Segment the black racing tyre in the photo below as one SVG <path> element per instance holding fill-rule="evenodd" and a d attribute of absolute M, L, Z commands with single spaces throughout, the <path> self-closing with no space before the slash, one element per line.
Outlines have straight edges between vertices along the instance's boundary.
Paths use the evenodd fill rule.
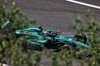
<path fill-rule="evenodd" d="M 68 57 L 72 56 L 71 55 L 71 48 L 69 46 L 65 45 L 63 47 L 62 45 L 61 52 L 62 54 L 67 56 Z"/>
<path fill-rule="evenodd" d="M 6 36 L 6 40 L 10 43 L 11 46 L 11 40 L 9 36 Z"/>
<path fill-rule="evenodd" d="M 78 41 L 80 41 L 84 43 L 88 42 L 87 41 L 87 38 L 85 34 L 76 34 L 76 36 L 75 34 L 73 38 Z"/>
<path fill-rule="evenodd" d="M 11 41 L 11 39 L 7 36 L 6 35 L 6 40 L 9 41 Z"/>

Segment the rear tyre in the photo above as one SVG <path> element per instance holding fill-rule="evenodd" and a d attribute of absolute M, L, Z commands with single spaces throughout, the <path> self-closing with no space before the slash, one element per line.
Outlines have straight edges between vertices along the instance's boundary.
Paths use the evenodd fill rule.
<path fill-rule="evenodd" d="M 68 57 L 72 56 L 71 55 L 71 48 L 69 46 L 65 45 L 63 46 L 62 46 L 61 50 L 62 54 L 67 56 Z"/>

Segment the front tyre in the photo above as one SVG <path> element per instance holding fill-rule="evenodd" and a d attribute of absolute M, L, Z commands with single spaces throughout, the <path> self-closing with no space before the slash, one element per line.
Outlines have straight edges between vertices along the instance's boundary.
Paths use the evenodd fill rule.
<path fill-rule="evenodd" d="M 76 36 L 75 34 L 73 38 L 78 41 L 80 41 L 84 43 L 88 42 L 87 41 L 87 38 L 85 34 L 76 34 Z"/>

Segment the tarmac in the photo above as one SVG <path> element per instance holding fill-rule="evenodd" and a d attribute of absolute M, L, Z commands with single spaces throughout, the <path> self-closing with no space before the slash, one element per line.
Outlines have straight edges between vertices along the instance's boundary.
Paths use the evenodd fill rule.
<path fill-rule="evenodd" d="M 35 27 L 37 27 L 41 25 L 43 26 L 44 30 L 47 29 L 55 31 L 60 30 L 61 34 L 65 36 L 71 37 L 76 34 L 76 31 L 74 30 L 69 29 L 69 24 L 66 23 L 70 22 L 72 25 L 76 25 L 77 27 L 77 23 L 75 23 L 75 18 L 78 16 L 80 16 L 83 23 L 84 24 L 86 24 L 85 18 L 86 10 L 91 9 L 93 11 L 90 15 L 90 17 L 94 17 L 95 21 L 100 22 L 100 9 L 90 7 L 74 3 L 63 0 L 13 0 L 17 3 L 15 3 L 17 8 L 18 7 L 21 8 L 23 14 L 28 16 L 29 20 L 37 19 L 35 20 L 37 20 L 36 25 L 32 25 Z M 47 58 L 46 56 L 42 55 L 41 59 L 42 61 L 40 62 L 41 66 L 51 66 L 51 58 Z M 100 0 L 75 0 L 73 1 L 78 1 L 86 3 L 91 4 L 98 6 L 100 6 Z M 78 59 L 76 59 L 73 64 L 73 66 L 78 66 L 78 63 L 81 61 Z M 9 0 L 7 8 L 7 11 L 10 11 L 10 8 L 12 0 Z"/>

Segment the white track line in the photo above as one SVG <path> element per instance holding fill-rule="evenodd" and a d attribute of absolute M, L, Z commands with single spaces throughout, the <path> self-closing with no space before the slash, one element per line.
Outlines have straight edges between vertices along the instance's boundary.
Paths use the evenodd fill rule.
<path fill-rule="evenodd" d="M 72 2 L 78 4 L 90 7 L 98 9 L 100 9 L 100 6 L 98 6 L 86 3 L 73 0 L 64 0 L 67 1 Z"/>

